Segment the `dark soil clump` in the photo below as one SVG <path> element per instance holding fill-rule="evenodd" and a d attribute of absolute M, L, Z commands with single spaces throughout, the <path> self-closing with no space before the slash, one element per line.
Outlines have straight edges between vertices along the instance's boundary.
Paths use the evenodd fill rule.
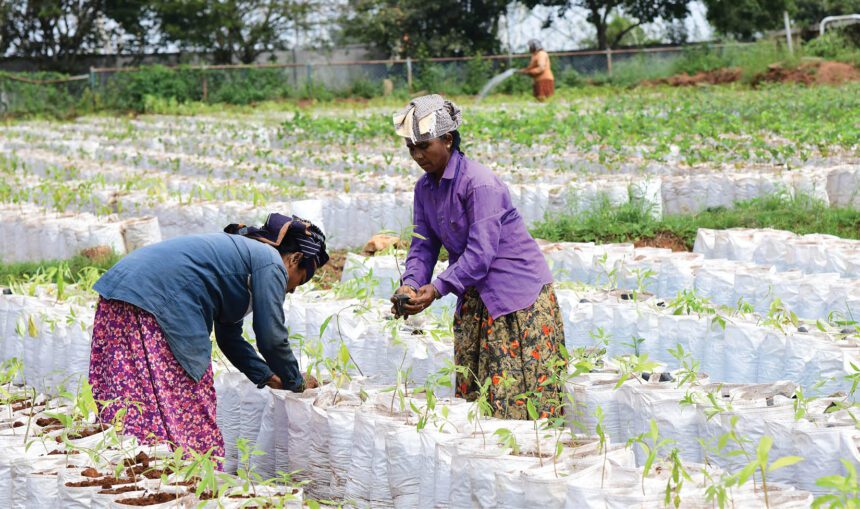
<path fill-rule="evenodd" d="M 124 486 L 118 488 L 108 489 L 104 489 L 98 492 L 98 494 L 120 494 L 135 491 L 141 488 L 137 486 Z"/>
<path fill-rule="evenodd" d="M 44 417 L 36 420 L 36 424 L 41 427 L 44 427 L 60 425 L 62 428 L 62 423 L 58 419 L 51 417 Z"/>
<path fill-rule="evenodd" d="M 154 493 L 135 498 L 123 499 L 117 500 L 117 503 L 125 505 L 138 506 L 143 506 L 154 505 L 169 502 L 175 500 L 181 496 L 181 494 L 159 492 L 161 493 Z"/>
<path fill-rule="evenodd" d="M 81 481 L 71 482 L 66 483 L 66 487 L 96 487 L 100 486 L 104 489 L 111 489 L 114 485 L 125 484 L 129 484 L 134 482 L 133 479 L 109 477 L 102 477 L 104 478 L 99 478 Z"/>

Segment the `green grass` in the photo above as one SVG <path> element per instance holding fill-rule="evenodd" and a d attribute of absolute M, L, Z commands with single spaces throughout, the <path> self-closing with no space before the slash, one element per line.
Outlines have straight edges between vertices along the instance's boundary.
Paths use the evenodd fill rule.
<path fill-rule="evenodd" d="M 800 234 L 818 233 L 835 235 L 845 238 L 860 239 L 860 210 L 833 208 L 822 202 L 806 196 L 789 197 L 784 195 L 774 195 L 736 203 L 732 209 L 721 208 L 711 209 L 692 215 L 673 215 L 658 219 L 653 218 L 643 205 L 631 202 L 620 206 L 613 206 L 606 201 L 591 211 L 549 218 L 538 224 L 531 231 L 535 237 L 553 241 L 590 242 L 627 242 L 656 237 L 658 233 L 667 233 L 676 236 L 692 249 L 698 228 L 722 229 L 739 227 L 752 228 L 773 228 L 790 231 Z"/>
<path fill-rule="evenodd" d="M 53 277 L 48 279 L 46 275 L 64 268 L 69 270 L 62 270 L 65 282 L 69 284 L 76 283 L 87 269 L 94 268 L 103 272 L 112 267 L 122 257 L 116 254 L 99 260 L 95 260 L 79 255 L 67 260 L 57 260 L 30 262 L 0 263 L 0 284 L 5 285 L 30 281 L 34 279 L 45 279 L 45 283 L 56 282 Z"/>

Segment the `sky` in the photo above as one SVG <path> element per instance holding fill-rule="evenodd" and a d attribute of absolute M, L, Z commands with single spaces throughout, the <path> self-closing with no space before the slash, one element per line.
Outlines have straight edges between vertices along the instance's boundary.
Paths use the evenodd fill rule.
<path fill-rule="evenodd" d="M 506 15 L 501 22 L 499 36 L 503 47 L 507 49 L 509 39 L 512 44 L 511 50 L 515 53 L 526 52 L 528 40 L 534 38 L 541 40 L 546 50 L 551 51 L 574 50 L 584 48 L 588 41 L 594 39 L 595 33 L 594 27 L 585 20 L 586 11 L 582 9 L 571 9 L 563 19 L 557 19 L 549 29 L 541 29 L 542 23 L 555 9 L 544 7 L 537 7 L 530 10 L 513 1 L 508 10 L 513 22 L 508 32 Z M 706 19 L 706 8 L 702 2 L 697 1 L 690 4 L 691 14 L 684 21 L 691 42 L 710 40 L 714 34 Z M 660 21 L 642 26 L 649 37 L 660 38 L 664 32 L 665 22 Z"/>

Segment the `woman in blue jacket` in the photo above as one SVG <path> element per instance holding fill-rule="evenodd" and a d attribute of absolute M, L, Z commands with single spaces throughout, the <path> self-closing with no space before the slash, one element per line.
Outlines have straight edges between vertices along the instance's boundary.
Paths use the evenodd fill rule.
<path fill-rule="evenodd" d="M 99 411 L 103 422 L 111 421 L 119 410 L 124 407 L 123 431 L 149 443 L 163 440 L 175 446 L 224 457 L 223 439 L 216 423 L 216 399 L 211 362 L 211 334 L 214 326 L 216 341 L 227 359 L 260 388 L 266 386 L 298 392 L 318 385 L 312 377 L 304 378 L 289 344 L 283 309 L 286 294 L 310 280 L 316 270 L 328 261 L 324 235 L 316 226 L 299 218 L 272 213 L 261 228 L 232 224 L 223 233 L 183 236 L 141 248 L 125 257 L 104 275 L 93 287 L 100 295 L 94 322 L 89 376 L 95 399 L 104 402 Z M 261 357 L 242 336 L 243 318 L 253 310 L 253 328 Z"/>

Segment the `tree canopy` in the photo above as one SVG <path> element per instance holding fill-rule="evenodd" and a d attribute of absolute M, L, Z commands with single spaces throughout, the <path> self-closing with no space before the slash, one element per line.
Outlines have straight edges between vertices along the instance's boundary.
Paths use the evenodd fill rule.
<path fill-rule="evenodd" d="M 770 30 L 783 28 L 783 12 L 787 11 L 794 21 L 804 26 L 815 26 L 826 16 L 860 12 L 860 0 L 705 0 L 708 20 L 719 33 L 735 37 L 740 40 L 752 40 L 760 33 Z"/>
<path fill-rule="evenodd" d="M 376 47 L 392 55 L 403 57 L 468 55 L 480 52 L 489 53 L 499 50 L 499 42 L 497 37 L 498 21 L 507 8 L 508 0 L 473 0 L 469 1 L 445 0 L 350 0 L 345 14 L 341 20 L 342 34 L 345 39 L 356 41 Z"/>

